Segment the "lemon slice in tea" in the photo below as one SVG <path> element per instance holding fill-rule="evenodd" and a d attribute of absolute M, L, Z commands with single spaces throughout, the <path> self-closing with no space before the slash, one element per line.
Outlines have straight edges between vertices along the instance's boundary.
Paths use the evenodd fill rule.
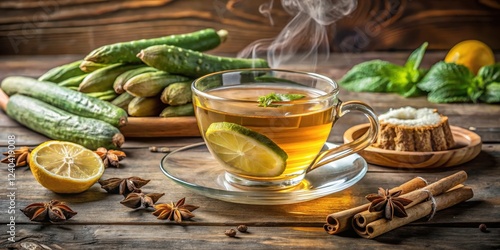
<path fill-rule="evenodd" d="M 274 177 L 282 174 L 286 166 L 286 161 L 288 157 L 285 151 L 283 150 L 269 138 L 257 132 L 237 124 L 226 122 L 217 122 L 210 125 L 206 133 L 206 140 L 213 153 L 221 160 L 234 169 L 234 171 L 245 175 L 259 177 Z"/>
<path fill-rule="evenodd" d="M 41 185 L 50 190 L 57 193 L 79 193 L 85 191 L 98 181 L 103 174 L 105 169 L 102 159 L 94 152 L 78 144 L 62 141 L 54 141 L 45 142 L 36 147 L 30 154 L 30 168 L 35 178 Z"/>

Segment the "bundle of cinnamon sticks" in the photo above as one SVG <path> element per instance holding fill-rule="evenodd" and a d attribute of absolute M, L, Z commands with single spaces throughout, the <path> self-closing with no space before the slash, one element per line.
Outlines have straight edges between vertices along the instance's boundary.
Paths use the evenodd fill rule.
<path fill-rule="evenodd" d="M 462 184 L 467 178 L 466 172 L 461 171 L 430 184 L 421 177 L 417 177 L 397 187 L 390 189 L 388 193 L 394 193 L 402 190 L 400 197 L 411 200 L 408 205 L 404 206 L 407 216 L 405 217 L 394 217 L 389 219 L 385 218 L 382 212 L 372 212 L 368 211 L 370 203 L 365 204 L 360 206 L 328 215 L 326 221 L 324 228 L 329 234 L 337 234 L 347 230 L 352 229 L 360 236 L 366 238 L 373 238 L 414 221 L 427 217 L 431 219 L 437 211 L 445 209 L 467 200 L 473 197 L 472 189 Z"/>

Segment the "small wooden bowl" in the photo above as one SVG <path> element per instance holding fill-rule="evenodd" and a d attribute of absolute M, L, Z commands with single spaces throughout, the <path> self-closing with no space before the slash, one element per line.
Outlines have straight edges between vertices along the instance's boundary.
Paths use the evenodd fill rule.
<path fill-rule="evenodd" d="M 482 145 L 481 138 L 476 134 L 468 130 L 454 126 L 450 126 L 456 145 L 451 149 L 445 151 L 423 152 L 414 152 L 398 151 L 382 149 L 370 146 L 358 153 L 369 163 L 388 167 L 412 169 L 433 168 L 441 168 L 459 165 L 474 159 L 481 151 Z M 364 134 L 369 129 L 369 124 L 362 124 L 349 128 L 344 134 L 344 143 L 350 142 Z"/>

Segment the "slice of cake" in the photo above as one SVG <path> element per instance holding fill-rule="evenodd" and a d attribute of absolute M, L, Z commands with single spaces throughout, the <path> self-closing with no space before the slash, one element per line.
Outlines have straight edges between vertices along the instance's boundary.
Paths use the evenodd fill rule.
<path fill-rule="evenodd" d="M 419 152 L 440 151 L 452 148 L 455 144 L 451 130 L 448 121 L 448 117 L 441 115 L 434 109 L 425 108 L 417 109 L 410 107 L 404 107 L 397 109 L 392 109 L 388 112 L 379 116 L 380 126 L 380 131 L 377 140 L 372 146 L 384 149 L 400 151 L 415 151 Z"/>

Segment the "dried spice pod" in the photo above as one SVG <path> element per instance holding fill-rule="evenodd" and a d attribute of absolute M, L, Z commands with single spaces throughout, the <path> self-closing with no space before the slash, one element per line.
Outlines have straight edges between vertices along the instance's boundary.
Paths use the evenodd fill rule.
<path fill-rule="evenodd" d="M 232 229 L 229 229 L 225 231 L 225 235 L 229 237 L 236 237 L 237 231 L 235 229 L 231 228 Z"/>
<path fill-rule="evenodd" d="M 126 158 L 126 154 L 122 151 L 118 150 L 109 150 L 103 147 L 99 147 L 95 152 L 101 157 L 106 168 L 110 166 L 114 167 L 119 168 L 119 162 L 125 158 Z"/>
<path fill-rule="evenodd" d="M 1 160 L 1 162 L 6 164 L 13 163 L 14 163 L 16 167 L 20 167 L 27 166 L 29 163 L 29 157 L 31 150 L 29 147 L 21 147 L 17 150 L 9 151 L 1 153 L 6 157 Z"/>
<path fill-rule="evenodd" d="M 199 208 L 198 206 L 190 205 L 185 204 L 185 198 L 182 198 L 174 204 L 172 201 L 170 204 L 158 204 L 154 206 L 155 210 L 153 213 L 159 219 L 165 220 L 166 219 L 171 220 L 175 220 L 176 223 L 180 223 L 183 220 L 191 219 L 192 217 L 196 217 L 191 212 Z"/>
<path fill-rule="evenodd" d="M 139 189 L 148 183 L 151 180 L 146 180 L 139 177 L 138 177 L 132 176 L 134 177 L 122 178 L 115 178 L 117 177 L 107 179 L 105 180 L 99 180 L 99 183 L 103 189 L 107 191 L 108 193 L 121 194 L 125 196 L 126 196 L 130 193 L 135 191 Z"/>
<path fill-rule="evenodd" d="M 388 220 L 392 220 L 393 216 L 402 217 L 407 217 L 407 214 L 405 210 L 405 206 L 411 203 L 413 201 L 405 198 L 397 197 L 402 193 L 402 189 L 393 193 L 390 193 L 389 189 L 378 188 L 378 194 L 370 194 L 365 197 L 371 202 L 371 203 L 368 209 L 369 212 L 375 212 L 382 211 L 384 216 Z"/>
<path fill-rule="evenodd" d="M 244 233 L 248 231 L 248 227 L 245 225 L 238 225 L 237 229 L 239 232 L 243 232 Z"/>
<path fill-rule="evenodd" d="M 77 214 L 77 212 L 73 210 L 63 202 L 56 200 L 52 200 L 48 202 L 33 203 L 20 210 L 32 221 L 42 222 L 59 223 L 63 223 Z"/>
<path fill-rule="evenodd" d="M 128 194 L 126 198 L 120 202 L 121 204 L 130 208 L 137 209 L 141 209 L 150 207 L 154 207 L 154 204 L 165 194 L 163 193 L 148 193 L 148 194 L 140 192 L 133 192 L 129 194 Z"/>

